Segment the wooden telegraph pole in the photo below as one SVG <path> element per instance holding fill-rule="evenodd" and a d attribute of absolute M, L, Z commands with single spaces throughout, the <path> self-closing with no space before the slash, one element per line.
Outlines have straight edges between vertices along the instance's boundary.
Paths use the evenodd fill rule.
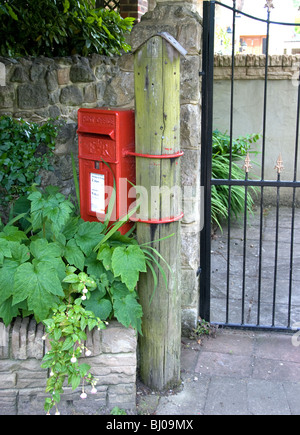
<path fill-rule="evenodd" d="M 180 381 L 181 323 L 180 272 L 181 268 L 180 221 L 182 217 L 180 186 L 180 158 L 183 154 L 180 150 L 180 54 L 186 55 L 186 51 L 168 33 L 160 33 L 150 38 L 135 51 L 135 107 L 136 157 L 137 193 L 140 193 L 141 206 L 137 216 L 137 235 L 139 243 L 148 243 L 158 251 L 170 266 L 171 272 L 162 259 L 158 257 L 159 263 L 165 271 L 167 282 L 167 289 L 159 267 L 155 267 L 158 283 L 156 291 L 153 296 L 154 280 L 151 271 L 141 277 L 139 284 L 139 295 L 143 310 L 142 335 L 140 339 L 140 371 L 143 382 L 150 387 L 159 390 L 177 385 Z M 155 240 L 166 238 L 160 242 Z"/>

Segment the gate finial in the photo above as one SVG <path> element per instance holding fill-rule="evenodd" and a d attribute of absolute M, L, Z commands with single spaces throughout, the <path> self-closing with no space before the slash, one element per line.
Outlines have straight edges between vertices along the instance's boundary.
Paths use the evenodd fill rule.
<path fill-rule="evenodd" d="M 280 153 L 275 166 L 274 169 L 277 169 L 277 173 L 280 174 L 284 169 L 282 157 L 281 153 Z"/>
<path fill-rule="evenodd" d="M 249 163 L 251 162 L 250 157 L 248 152 L 247 155 L 245 159 L 245 164 L 244 162 L 243 168 L 247 174 L 248 172 L 249 174 L 249 170 L 252 169 L 252 165 Z"/>
<path fill-rule="evenodd" d="M 273 0 L 266 0 L 265 8 L 268 8 L 268 12 L 270 12 L 270 9 L 274 9 L 275 8 L 273 4 Z"/>

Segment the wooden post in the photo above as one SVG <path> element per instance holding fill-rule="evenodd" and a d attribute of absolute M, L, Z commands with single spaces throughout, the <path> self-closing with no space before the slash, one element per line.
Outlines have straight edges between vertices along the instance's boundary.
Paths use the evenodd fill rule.
<path fill-rule="evenodd" d="M 180 53 L 185 54 L 185 50 L 173 39 L 173 44 L 166 40 L 166 35 L 171 38 L 169 34 L 162 34 L 149 38 L 135 53 L 135 75 L 136 123 L 136 153 L 148 156 L 136 156 L 136 184 L 143 187 L 146 193 L 138 216 L 137 235 L 139 243 L 155 242 L 151 245 L 158 250 L 170 266 L 172 274 L 159 257 L 159 262 L 165 271 L 167 280 L 167 289 L 159 269 L 155 268 L 158 279 L 158 286 L 150 304 L 154 286 L 153 276 L 150 271 L 142 276 L 139 285 L 139 296 L 143 309 L 142 330 L 143 334 L 140 338 L 140 370 L 142 381 L 151 388 L 159 390 L 177 385 L 180 381 L 181 325 L 180 273 L 181 267 L 180 218 L 181 212 L 180 177 L 180 157 L 176 155 L 180 150 Z M 170 158 L 151 158 L 151 155 L 161 156 L 170 155 L 177 156 Z M 175 234 L 159 243 L 154 241 Z"/>

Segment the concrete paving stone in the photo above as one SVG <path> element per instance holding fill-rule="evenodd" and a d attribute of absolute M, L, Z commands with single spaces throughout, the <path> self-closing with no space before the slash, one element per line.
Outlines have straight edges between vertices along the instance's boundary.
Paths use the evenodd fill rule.
<path fill-rule="evenodd" d="M 213 375 L 217 372 L 220 376 L 242 377 L 246 377 L 251 376 L 252 372 L 252 360 L 251 356 L 239 355 L 235 355 L 232 353 L 206 352 L 202 352 L 199 357 L 197 364 L 195 368 L 195 372 L 200 373 Z"/>
<path fill-rule="evenodd" d="M 300 347 L 293 346 L 292 338 L 292 334 L 283 334 L 270 333 L 266 334 L 261 334 L 256 337 L 254 355 L 259 358 L 271 359 L 276 360 L 293 362 L 300 363 Z"/>
<path fill-rule="evenodd" d="M 210 338 L 205 340 L 203 344 L 206 352 L 217 352 L 226 354 L 227 353 L 233 355 L 241 355 L 248 356 L 252 355 L 254 348 L 254 338 L 253 333 L 249 332 L 245 334 L 238 331 L 232 331 L 232 333 L 227 333 L 225 334 L 220 331 L 216 334 L 216 338 Z"/>
<path fill-rule="evenodd" d="M 259 379 L 263 379 L 273 381 L 280 381 L 297 382 L 300 378 L 300 367 L 299 363 L 284 361 L 261 358 L 254 358 L 253 378 Z"/>
<path fill-rule="evenodd" d="M 243 379 L 238 379 L 214 376 L 211 380 L 204 411 L 205 415 L 248 415 L 247 392 L 247 381 Z"/>
<path fill-rule="evenodd" d="M 292 415 L 300 415 L 300 399 L 299 401 L 300 393 L 300 382 L 290 383 L 285 382 L 283 385 L 289 406 Z"/>
<path fill-rule="evenodd" d="M 281 382 L 271 382 L 263 380 L 251 379 L 248 382 L 248 408 L 250 413 L 254 415 L 290 415 L 291 413 L 287 398 L 285 392 L 284 388 Z"/>
<path fill-rule="evenodd" d="M 190 378 L 185 378 L 183 390 L 177 394 L 165 397 L 161 397 L 156 411 L 156 415 L 203 415 L 210 382 L 210 378 L 206 376 L 202 377 L 193 376 Z"/>

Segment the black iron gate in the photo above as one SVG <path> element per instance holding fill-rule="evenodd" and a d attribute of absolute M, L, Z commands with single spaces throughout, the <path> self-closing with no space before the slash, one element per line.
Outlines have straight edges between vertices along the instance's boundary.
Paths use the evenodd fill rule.
<path fill-rule="evenodd" d="M 265 176 L 266 150 L 268 145 L 267 124 L 270 108 L 267 104 L 268 92 L 270 26 L 278 26 L 279 30 L 284 26 L 295 26 L 295 24 L 271 21 L 273 5 L 272 0 L 266 0 L 266 19 L 258 18 L 237 10 L 237 0 L 233 0 L 232 8 L 217 1 L 204 1 L 203 22 L 202 118 L 202 151 L 201 182 L 204 189 L 204 227 L 201 234 L 200 314 L 201 318 L 216 324 L 227 326 L 285 330 L 299 329 L 300 321 L 300 218 L 299 199 L 297 195 L 300 184 L 297 173 L 298 169 L 299 118 L 300 110 L 299 64 L 297 74 L 297 102 L 295 106 L 295 138 L 292 145 L 293 153 L 289 156 L 293 163 L 293 172 L 282 177 L 283 164 L 281 155 L 275 157 L 275 165 L 274 180 Z M 245 175 L 239 179 L 233 178 L 234 119 L 235 97 L 235 63 L 237 58 L 236 49 L 241 48 L 241 41 L 236 42 L 236 20 L 240 15 L 265 24 L 266 35 L 263 41 L 263 53 L 265 53 L 261 142 L 258 156 L 260 167 L 260 174 L 256 177 L 251 175 L 251 161 L 248 153 L 244 156 L 243 169 Z M 215 15 L 216 6 L 232 13 L 232 25 L 229 30 L 232 47 L 231 56 L 230 109 L 228 131 L 229 136 L 228 177 L 219 179 L 212 176 L 214 167 L 213 148 L 213 122 L 214 70 Z M 227 210 L 228 218 L 222 229 L 212 237 L 211 219 L 212 215 L 212 190 L 220 187 L 227 195 Z M 233 197 L 237 186 L 243 193 L 244 210 L 237 225 L 232 212 Z M 272 207 L 267 206 L 266 193 L 267 189 L 275 191 L 275 200 Z M 288 205 L 282 206 L 283 202 L 281 193 L 283 188 L 290 191 Z M 249 194 L 255 188 L 257 195 L 255 208 L 249 200 Z M 281 137 L 282 147 L 286 146 L 284 137 Z"/>

